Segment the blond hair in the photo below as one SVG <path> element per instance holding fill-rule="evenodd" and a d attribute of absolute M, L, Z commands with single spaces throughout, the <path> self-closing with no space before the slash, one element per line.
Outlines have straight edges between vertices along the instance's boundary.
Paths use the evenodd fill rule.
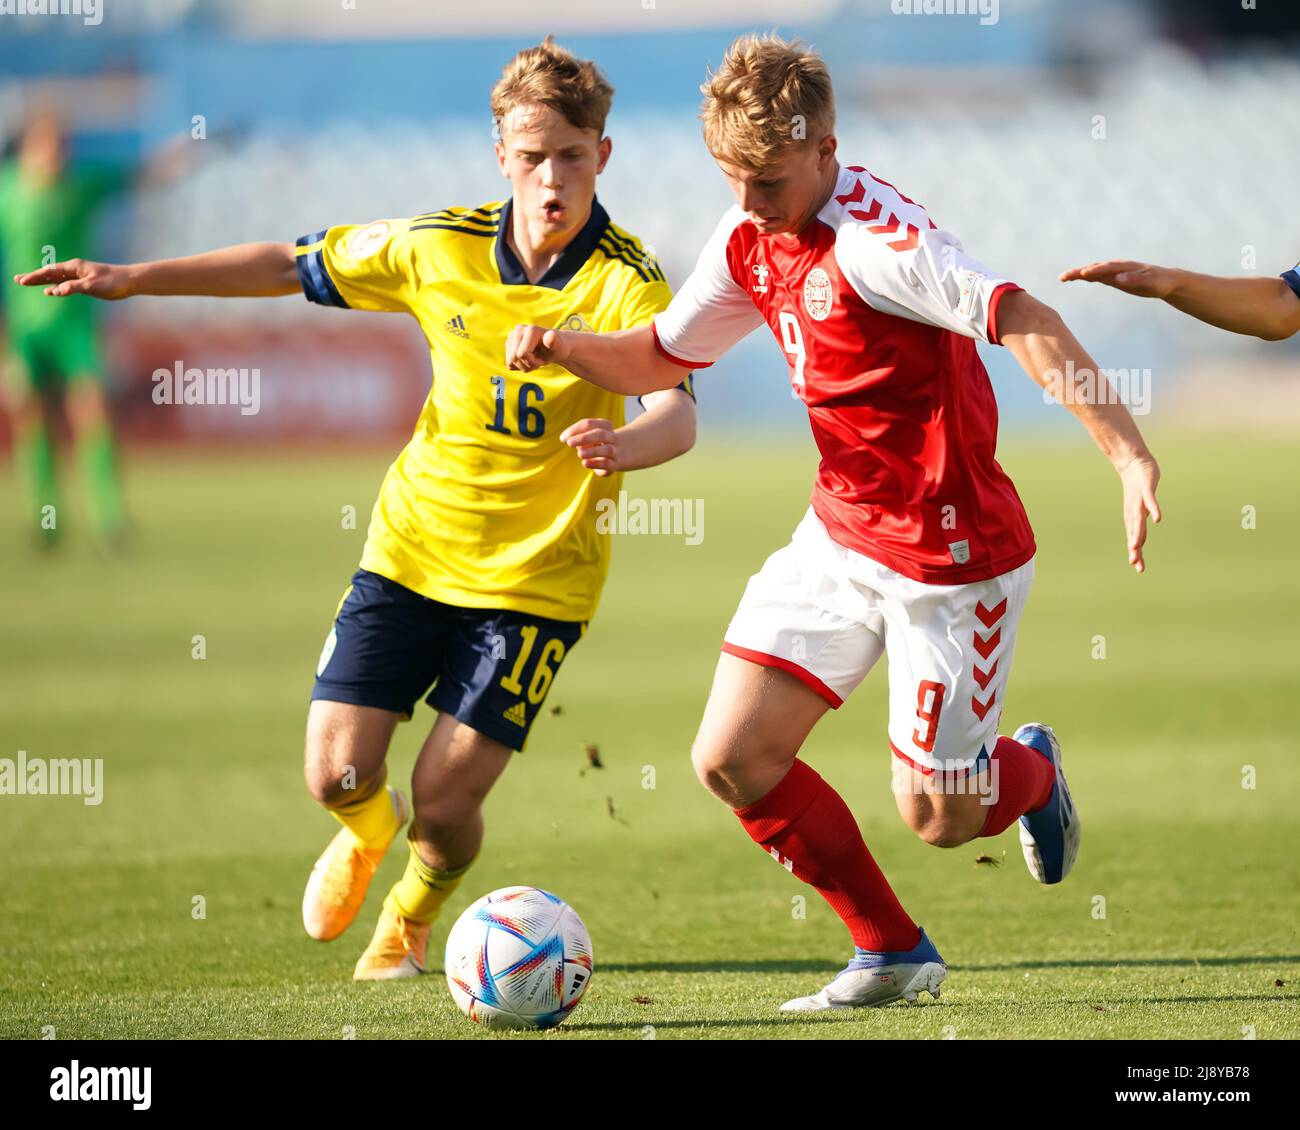
<path fill-rule="evenodd" d="M 820 140 L 833 131 L 835 118 L 833 90 L 829 73 L 822 59 L 796 41 L 787 43 L 773 32 L 766 35 L 748 34 L 737 39 L 727 51 L 721 65 L 700 88 L 705 97 L 700 114 L 707 146 L 714 155 L 754 170 L 760 169 L 792 146 Z"/>
<path fill-rule="evenodd" d="M 492 92 L 491 107 L 498 130 L 503 129 L 506 116 L 518 107 L 540 105 L 556 111 L 572 125 L 581 129 L 593 129 L 602 137 L 614 90 L 596 64 L 589 60 L 581 60 L 555 43 L 549 34 L 541 44 L 521 51 L 507 63 Z"/>

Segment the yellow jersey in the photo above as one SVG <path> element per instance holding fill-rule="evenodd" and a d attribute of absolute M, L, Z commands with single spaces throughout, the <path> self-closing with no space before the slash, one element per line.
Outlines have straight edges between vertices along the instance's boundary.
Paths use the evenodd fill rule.
<path fill-rule="evenodd" d="M 504 369 L 506 337 L 520 323 L 601 332 L 641 326 L 668 305 L 672 294 L 657 263 L 636 238 L 611 223 L 601 203 L 593 199 L 592 216 L 538 283 L 530 284 L 503 234 L 510 230 L 511 201 L 498 201 L 475 208 L 451 208 L 410 218 L 332 227 L 297 240 L 297 267 L 306 298 L 323 305 L 411 314 L 418 320 L 430 347 L 433 381 L 412 438 L 387 471 L 373 512 L 360 566 L 440 602 L 462 607 L 512 610 L 560 620 L 588 621 L 597 606 L 610 558 L 609 534 L 597 530 L 598 503 L 618 498 L 622 475 L 595 476 L 558 437 L 567 426 L 586 417 L 607 418 L 617 427 L 624 423 L 624 398 L 575 377 L 557 365 L 522 374 Z"/>

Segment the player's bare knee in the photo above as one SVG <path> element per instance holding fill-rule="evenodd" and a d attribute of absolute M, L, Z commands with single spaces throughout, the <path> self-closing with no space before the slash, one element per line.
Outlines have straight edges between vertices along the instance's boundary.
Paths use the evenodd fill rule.
<path fill-rule="evenodd" d="M 370 795 L 379 787 L 381 778 L 375 774 L 365 778 L 360 777 L 355 766 L 345 763 L 340 763 L 327 753 L 313 757 L 310 747 L 304 765 L 304 778 L 309 792 L 318 803 L 327 807 L 336 807 L 361 800 Z"/>
<path fill-rule="evenodd" d="M 309 762 L 305 767 L 304 779 L 309 792 L 317 803 L 326 807 L 334 807 L 343 802 L 341 790 L 337 783 L 329 775 Z"/>
<path fill-rule="evenodd" d="M 942 846 L 939 842 L 943 837 L 943 820 L 925 797 L 909 797 L 905 801 L 900 798 L 899 811 L 904 823 L 925 842 L 937 846 Z"/>
<path fill-rule="evenodd" d="M 921 840 L 934 846 L 955 846 L 951 841 L 953 835 L 952 822 L 933 796 L 923 793 L 904 790 L 896 793 L 896 801 L 899 813 L 905 824 L 918 835 Z"/>
<path fill-rule="evenodd" d="M 344 782 L 334 763 L 334 754 L 328 733 L 309 725 L 304 754 L 304 780 L 308 790 L 317 802 L 328 807 L 339 803 Z"/>
<path fill-rule="evenodd" d="M 924 842 L 938 847 L 953 848 L 969 842 L 976 837 L 983 823 L 986 810 L 951 798 L 917 797 L 908 805 L 900 805 L 900 812 L 906 822 Z"/>
<path fill-rule="evenodd" d="M 726 800 L 736 791 L 736 782 L 726 772 L 723 768 L 712 766 L 703 767 L 697 764 L 695 767 L 697 779 L 704 788 L 716 797 Z"/>
<path fill-rule="evenodd" d="M 968 842 L 971 837 L 963 827 L 950 819 L 940 818 L 928 822 L 916 831 L 918 835 L 925 843 L 942 848 L 954 848 Z"/>
<path fill-rule="evenodd" d="M 733 808 L 751 804 L 764 795 L 784 777 L 795 755 L 778 741 L 757 739 L 747 734 L 742 741 L 697 739 L 692 751 L 692 761 L 697 777 L 708 791 Z"/>
<path fill-rule="evenodd" d="M 736 749 L 724 743 L 697 738 L 691 750 L 692 765 L 699 781 L 709 792 L 723 800 L 728 800 L 735 794 L 743 773 L 743 760 Z"/>
<path fill-rule="evenodd" d="M 341 733 L 327 729 L 315 730 L 309 728 L 304 757 L 304 779 L 309 792 L 318 803 L 328 807 L 335 807 L 363 799 L 381 785 L 382 773 L 367 770 L 364 766 L 358 765 L 355 748 Z"/>

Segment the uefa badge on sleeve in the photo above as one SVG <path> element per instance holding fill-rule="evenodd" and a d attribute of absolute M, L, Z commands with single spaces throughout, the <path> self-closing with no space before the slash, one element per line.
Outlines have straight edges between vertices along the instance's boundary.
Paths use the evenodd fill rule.
<path fill-rule="evenodd" d="M 981 273 L 973 270 L 965 270 L 960 273 L 958 312 L 962 317 L 971 317 L 974 309 L 976 299 L 980 292 L 980 285 L 986 277 Z"/>
<path fill-rule="evenodd" d="M 369 257 L 379 250 L 386 241 L 390 233 L 390 225 L 385 221 L 376 221 L 354 233 L 348 242 L 348 250 L 352 257 L 358 259 Z"/>

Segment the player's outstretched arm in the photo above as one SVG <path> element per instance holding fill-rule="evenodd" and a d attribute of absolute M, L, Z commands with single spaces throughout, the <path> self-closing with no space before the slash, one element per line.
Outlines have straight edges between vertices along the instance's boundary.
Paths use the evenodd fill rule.
<path fill-rule="evenodd" d="M 1086 428 L 1101 451 L 1106 455 L 1121 478 L 1129 560 L 1138 573 L 1144 572 L 1143 546 L 1146 538 L 1148 516 L 1158 523 L 1162 515 L 1155 496 L 1160 470 L 1129 411 L 1056 311 L 1021 290 L 1004 295 L 997 314 L 1001 343 L 1009 349 L 1029 376 L 1061 402 Z M 1095 382 L 1080 396 L 1075 382 L 1065 383 L 1063 376 L 1072 370 L 1076 379 Z"/>
<path fill-rule="evenodd" d="M 236 245 L 182 258 L 129 264 L 108 264 L 80 259 L 67 260 L 14 276 L 14 281 L 22 286 L 43 287 L 46 295 L 61 297 L 80 294 L 107 300 L 117 300 L 140 295 L 187 295 L 233 297 L 283 296 L 300 292 L 294 245 L 267 242 Z"/>
<path fill-rule="evenodd" d="M 583 465 L 601 477 L 617 471 L 631 471 L 655 466 L 684 454 L 694 445 L 696 416 L 694 399 L 682 389 L 674 388 L 645 395 L 643 401 L 645 412 L 617 430 L 607 419 L 583 419 L 564 430 L 559 439 L 574 448 Z"/>
<path fill-rule="evenodd" d="M 625 395 L 639 395 L 673 388 L 683 379 L 682 367 L 667 359 L 656 349 L 652 329 L 648 326 L 604 333 L 556 330 L 534 325 L 519 325 L 512 330 L 506 344 L 506 364 L 511 370 L 531 371 L 548 364 L 558 364 L 577 376 L 607 390 Z"/>
<path fill-rule="evenodd" d="M 1130 261 L 1113 260 L 1070 269 L 1060 274 L 1060 280 L 1098 282 L 1137 296 L 1159 298 L 1178 309 L 1200 320 L 1223 329 L 1272 341 L 1285 339 L 1300 331 L 1300 299 L 1283 278 L 1231 278 L 1210 276 L 1183 270 Z"/>

